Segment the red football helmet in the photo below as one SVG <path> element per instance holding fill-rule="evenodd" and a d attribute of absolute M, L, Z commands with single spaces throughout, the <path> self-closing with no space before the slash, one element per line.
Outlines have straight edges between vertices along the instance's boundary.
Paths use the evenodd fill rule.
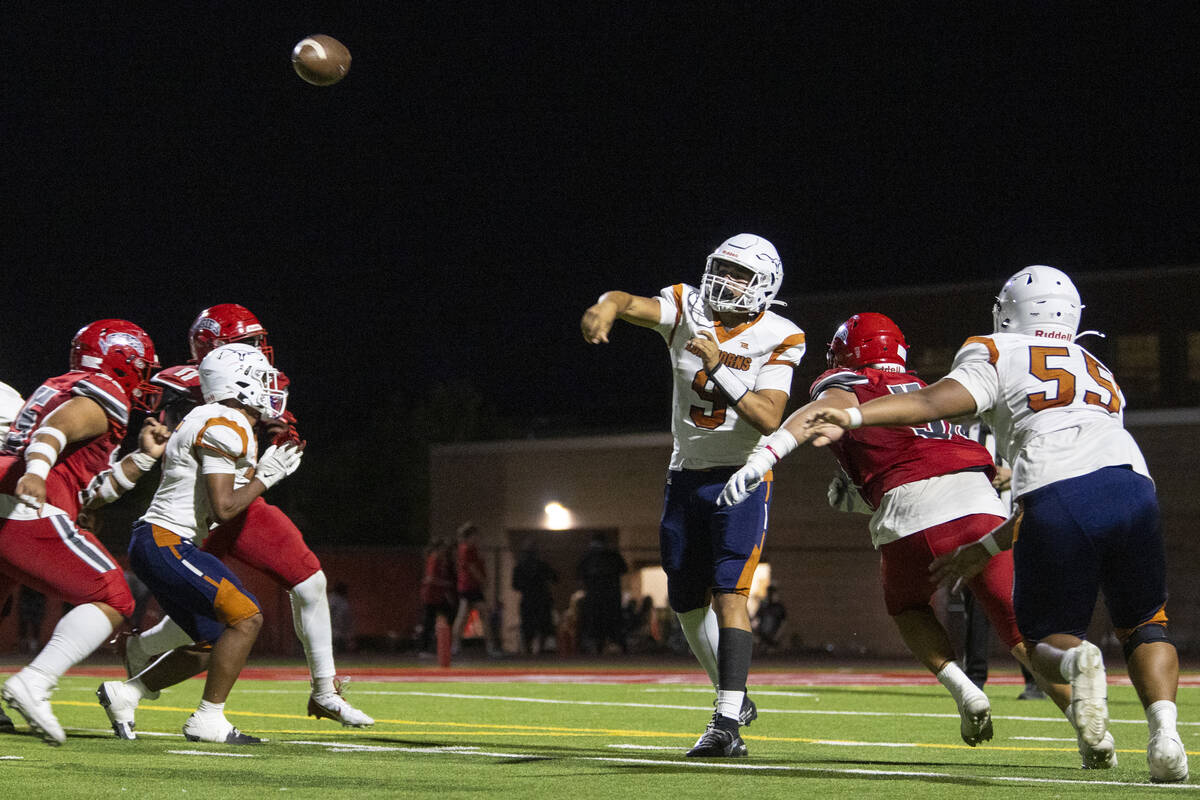
<path fill-rule="evenodd" d="M 79 330 L 72 339 L 70 357 L 70 369 L 102 373 L 112 378 L 124 389 L 134 407 L 147 411 L 151 409 L 161 389 L 147 382 L 150 375 L 159 369 L 153 342 L 143 329 L 127 320 L 106 319 L 90 323 Z"/>
<path fill-rule="evenodd" d="M 267 332 L 253 313 L 242 305 L 225 303 L 213 306 L 202 311 L 189 329 L 189 345 L 193 363 L 198 363 L 210 352 L 217 347 L 236 342 L 251 344 L 263 352 L 273 365 L 273 350 L 267 343 Z"/>
<path fill-rule="evenodd" d="M 839 327 L 828 347 L 827 360 L 829 366 L 856 369 L 882 364 L 898 365 L 901 369 L 906 365 L 907 347 L 903 334 L 895 322 L 883 314 L 867 312 L 852 316 Z"/>

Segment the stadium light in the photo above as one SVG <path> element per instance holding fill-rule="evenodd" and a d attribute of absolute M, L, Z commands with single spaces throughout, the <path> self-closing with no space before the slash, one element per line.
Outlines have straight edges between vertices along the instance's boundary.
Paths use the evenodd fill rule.
<path fill-rule="evenodd" d="M 571 511 L 558 502 L 554 501 L 547 504 L 544 508 L 546 523 L 546 527 L 551 530 L 565 530 L 571 528 L 573 524 L 573 516 Z"/>

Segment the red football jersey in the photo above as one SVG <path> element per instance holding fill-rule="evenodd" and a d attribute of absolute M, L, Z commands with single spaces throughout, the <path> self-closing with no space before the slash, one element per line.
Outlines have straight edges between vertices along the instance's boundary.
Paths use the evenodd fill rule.
<path fill-rule="evenodd" d="M 69 443 L 61 453 L 46 480 L 47 502 L 75 517 L 79 510 L 79 493 L 96 475 L 109 467 L 111 456 L 125 436 L 130 410 L 130 400 L 120 385 L 104 373 L 73 371 L 46 381 L 33 392 L 18 414 L 0 450 L 0 493 L 15 494 L 17 482 L 25 471 L 24 451 L 32 435 L 51 412 L 73 397 L 86 397 L 96 402 L 104 411 L 108 419 L 108 430 L 104 434 L 86 441 Z"/>
<path fill-rule="evenodd" d="M 992 457 L 981 444 L 966 436 L 960 427 L 940 420 L 918 427 L 866 427 L 847 431 L 840 440 L 829 447 L 862 496 L 873 508 L 877 508 L 884 494 L 897 486 L 941 475 L 968 470 L 986 471 L 991 479 L 995 471 Z M 865 368 L 858 370 L 835 368 L 825 372 L 814 381 L 809 393 L 814 399 L 827 389 L 836 388 L 854 392 L 860 405 L 880 396 L 915 391 L 927 385 L 913 374 Z"/>
<path fill-rule="evenodd" d="M 486 574 L 486 569 L 475 545 L 465 541 L 459 543 L 457 549 L 457 589 L 459 593 L 482 591 L 483 587 L 476 576 L 476 571 L 471 569 L 471 565 L 477 566 L 479 574 Z"/>

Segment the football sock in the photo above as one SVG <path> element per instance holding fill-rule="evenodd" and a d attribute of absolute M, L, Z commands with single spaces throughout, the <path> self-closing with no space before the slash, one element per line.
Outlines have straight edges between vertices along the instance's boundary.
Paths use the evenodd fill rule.
<path fill-rule="evenodd" d="M 1148 723 L 1150 736 L 1161 730 L 1175 732 L 1177 727 L 1177 705 L 1171 700 L 1161 700 L 1153 703 L 1146 708 L 1146 716 Z"/>
<path fill-rule="evenodd" d="M 192 643 L 192 638 L 169 617 L 164 617 L 161 621 L 149 629 L 140 633 L 138 637 L 141 648 L 147 655 L 158 655 Z"/>
<path fill-rule="evenodd" d="M 329 691 L 333 691 L 331 680 L 336 672 L 333 653 L 332 632 L 326 587 L 326 577 L 321 569 L 292 588 L 289 593 L 292 609 L 295 632 L 304 649 L 310 673 L 315 682 L 322 678 L 330 679 Z"/>
<path fill-rule="evenodd" d="M 982 693 L 954 661 L 949 661 L 937 674 L 937 679 L 948 689 L 957 704 L 960 708 L 966 699 Z"/>
<path fill-rule="evenodd" d="M 721 716 L 738 720 L 742 703 L 744 697 L 753 647 L 753 634 L 748 631 L 729 627 L 720 629 L 718 652 L 718 664 L 720 679 L 717 708 Z"/>
<path fill-rule="evenodd" d="M 224 717 L 223 711 L 225 703 L 212 703 L 202 699 L 199 704 L 195 713 L 198 716 L 213 716 Z"/>
<path fill-rule="evenodd" d="M 124 685 L 128 690 L 136 695 L 139 701 L 147 697 L 151 692 L 145 687 L 140 678 L 134 678 L 126 681 Z"/>
<path fill-rule="evenodd" d="M 58 621 L 50 641 L 27 667 L 44 677 L 53 686 L 62 674 L 96 650 L 107 640 L 115 628 L 102 610 L 92 602 L 75 607 Z"/>
<path fill-rule="evenodd" d="M 708 675 L 714 688 L 719 686 L 719 678 L 717 654 L 719 635 L 716 615 L 710 605 L 677 614 L 682 630 L 691 650 Z"/>

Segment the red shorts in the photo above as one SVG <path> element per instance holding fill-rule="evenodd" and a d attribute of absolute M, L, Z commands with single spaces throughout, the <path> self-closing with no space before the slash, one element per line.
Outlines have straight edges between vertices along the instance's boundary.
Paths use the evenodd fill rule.
<path fill-rule="evenodd" d="M 0 519 L 0 572 L 15 582 L 24 584 L 44 594 L 60 597 L 70 604 L 105 603 L 127 618 L 133 612 L 134 601 L 123 572 L 111 555 L 92 533 L 78 529 L 68 516 L 54 515 L 33 520 Z"/>
<path fill-rule="evenodd" d="M 261 498 L 256 498 L 244 512 L 234 519 L 215 528 L 204 541 L 201 549 L 223 560 L 231 556 L 265 573 L 286 589 L 290 589 L 310 577 L 321 569 L 320 562 L 305 543 L 301 532 L 280 509 L 267 503 Z"/>
<path fill-rule="evenodd" d="M 994 515 L 978 514 L 963 517 L 927 529 L 881 546 L 881 573 L 887 611 L 892 617 L 907 611 L 927 608 L 936 586 L 930 580 L 929 566 L 933 559 L 960 546 L 977 540 L 1001 524 L 1005 519 Z M 1012 550 L 1006 550 L 990 559 L 984 571 L 967 583 L 976 601 L 980 603 L 997 633 L 1010 649 L 1022 640 L 1016 622 L 1012 599 L 1013 577 Z"/>

